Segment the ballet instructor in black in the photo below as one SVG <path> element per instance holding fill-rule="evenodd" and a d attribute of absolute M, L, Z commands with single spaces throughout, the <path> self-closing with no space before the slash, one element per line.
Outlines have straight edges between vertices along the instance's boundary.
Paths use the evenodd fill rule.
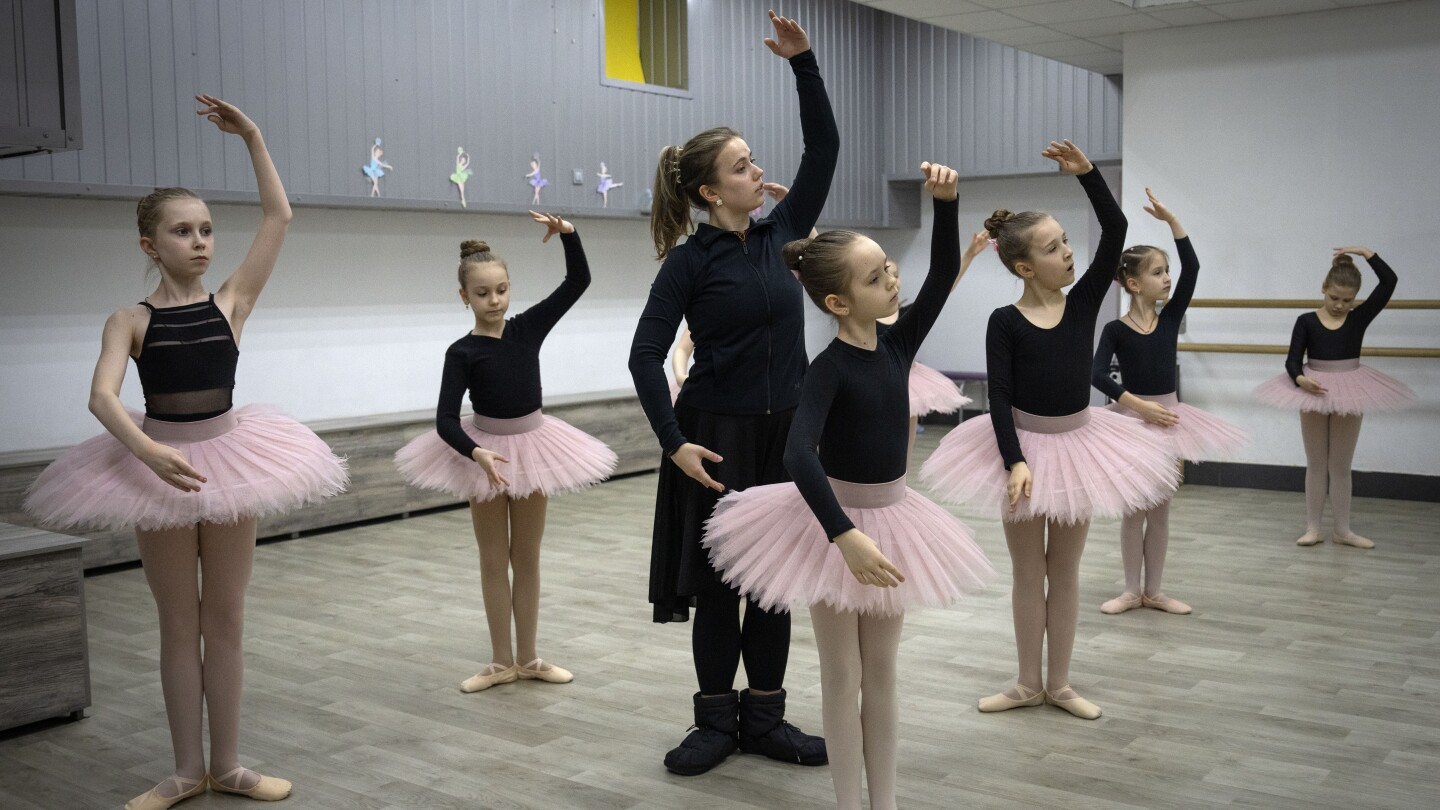
<path fill-rule="evenodd" d="M 761 221 L 748 217 L 763 201 L 762 171 L 739 132 L 723 127 L 701 132 L 682 147 L 665 146 L 657 168 L 651 226 L 661 267 L 636 330 L 629 365 L 644 410 L 669 462 L 662 462 L 657 491 L 649 591 L 656 622 L 685 621 L 695 607 L 692 641 L 699 690 L 694 695 L 695 730 L 664 758 L 667 769 L 692 776 L 710 770 L 738 749 L 802 765 L 826 764 L 824 739 L 804 733 L 784 720 L 784 679 L 790 635 L 790 613 L 768 612 L 747 601 L 743 626 L 738 617 L 739 592 L 723 584 L 702 547 L 703 525 L 724 490 L 787 481 L 782 455 L 806 366 L 802 288 L 780 257 L 784 243 L 807 236 L 824 206 L 839 152 L 839 133 L 807 34 L 796 22 L 770 12 L 775 35 L 764 42 L 774 54 L 787 59 L 796 77 L 804 150 L 790 193 Z M 693 369 L 673 407 L 662 365 L 682 319 L 688 323 L 696 346 Z M 734 678 L 742 655 L 750 685 L 742 694 L 734 690 Z M 691 228 L 691 206 L 709 214 L 684 243 L 676 244 Z"/>

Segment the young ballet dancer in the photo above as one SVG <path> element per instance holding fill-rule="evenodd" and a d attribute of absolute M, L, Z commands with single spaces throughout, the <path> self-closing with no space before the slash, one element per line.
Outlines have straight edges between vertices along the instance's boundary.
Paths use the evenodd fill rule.
<path fill-rule="evenodd" d="M 344 490 L 345 466 L 312 431 L 269 408 L 251 405 L 233 409 L 232 398 L 242 330 L 274 267 L 292 216 L 285 192 L 258 127 L 235 105 L 201 94 L 199 114 L 247 145 L 258 187 L 263 219 L 247 255 L 214 294 L 203 283 L 215 254 L 214 230 L 206 203 L 186 188 L 156 189 L 137 205 L 139 245 L 159 272 L 159 284 L 142 303 L 116 311 L 106 322 L 88 406 L 107 431 L 63 453 L 33 484 L 24 507 L 41 522 L 58 528 L 134 528 L 143 569 L 159 613 L 161 682 L 175 759 L 175 773 L 126 805 L 127 810 L 161 810 L 211 789 L 271 802 L 289 796 L 291 783 L 243 768 L 238 751 L 243 667 L 242 636 L 244 597 L 253 565 L 257 518 L 294 509 Z M 129 359 L 134 359 L 145 398 L 145 414 L 127 412 L 119 397 Z M 210 741 L 209 770 L 204 753 L 203 724 L 208 711 Z"/>
<path fill-rule="evenodd" d="M 990 415 L 965 421 L 946 436 L 922 468 L 923 476 L 943 499 L 1001 507 L 1014 578 L 1012 601 L 1019 668 L 1018 684 L 1004 692 L 979 700 L 979 710 L 989 712 L 1050 703 L 1086 720 L 1100 717 L 1101 709 L 1075 692 L 1068 680 L 1078 613 L 1078 568 L 1091 517 L 1114 517 L 1159 505 L 1176 488 L 1178 474 L 1166 446 L 1134 420 L 1088 405 L 1095 320 L 1120 258 L 1128 223 L 1102 178 L 1080 149 L 1067 140 L 1042 151 L 1066 174 L 1078 176 L 1102 227 L 1101 237 L 1089 269 L 1075 282 L 1073 254 L 1063 227 L 1046 213 L 998 210 L 985 222 L 1003 264 L 1025 284 L 1019 301 L 991 313 L 986 338 Z M 1041 653 L 1048 639 L 1048 668 L 1042 680 Z M 1061 290 L 1075 283 L 1068 297 Z"/>
<path fill-rule="evenodd" d="M 1170 446 L 1175 457 L 1196 461 L 1219 455 L 1229 455 L 1247 440 L 1242 430 L 1200 409 L 1179 402 L 1177 395 L 1176 348 L 1182 318 L 1192 298 L 1200 266 L 1191 242 L 1178 218 L 1146 188 L 1149 204 L 1143 210 L 1170 226 L 1181 268 L 1180 285 L 1172 297 L 1168 255 L 1158 247 L 1136 244 L 1122 253 L 1116 279 L 1132 297 L 1128 313 L 1104 326 L 1092 365 L 1092 384 L 1112 399 L 1111 409 L 1140 419 Z M 1190 606 L 1161 592 L 1161 581 L 1169 536 L 1170 498 L 1150 509 L 1125 515 L 1121 524 L 1121 549 L 1125 580 L 1124 593 L 1101 604 L 1102 613 L 1119 614 L 1142 606 L 1176 614 L 1190 614 Z M 1117 383 L 1109 374 L 1111 358 L 1118 358 L 1122 382 Z M 1156 303 L 1168 300 L 1157 316 Z M 1142 563 L 1145 581 L 1141 586 Z"/>
<path fill-rule="evenodd" d="M 907 447 L 907 460 L 912 456 L 919 418 L 932 413 L 952 413 L 973 402 L 952 381 L 939 371 L 916 361 L 912 365 L 908 378 L 909 416 L 909 437 Z M 982 231 L 973 235 L 961 258 L 959 269 L 952 291 L 962 278 L 977 255 L 990 246 L 988 234 Z M 883 333 L 910 309 L 911 304 L 902 304 L 895 314 L 877 320 L 877 328 Z M 890 259 L 887 267 L 898 283 L 900 278 L 899 264 Z"/>
<path fill-rule="evenodd" d="M 929 162 L 921 166 L 935 209 L 930 271 L 914 304 L 887 330 L 878 330 L 877 319 L 897 312 L 899 282 L 879 244 L 852 231 L 833 231 L 787 244 L 783 253 L 813 302 L 838 321 L 838 336 L 810 363 L 783 458 L 795 482 L 756 486 L 724 496 L 708 524 L 704 542 L 717 569 L 761 608 L 786 610 L 792 601 L 809 605 L 820 658 L 824 729 L 838 807 L 860 809 L 863 770 L 872 810 L 895 808 L 897 733 L 896 657 L 906 609 L 943 606 L 980 587 L 995 574 L 967 526 L 906 486 L 908 386 L 914 356 L 939 315 L 961 269 L 955 170 Z"/>
<path fill-rule="evenodd" d="M 656 622 L 685 621 L 695 607 L 692 646 L 699 688 L 693 697 L 695 730 L 665 756 L 665 767 L 678 774 L 697 775 L 717 765 L 738 748 L 793 763 L 817 766 L 826 762 L 824 742 L 786 722 L 783 684 L 790 638 L 790 614 L 767 611 L 747 599 L 743 625 L 738 614 L 739 591 L 720 580 L 701 545 L 703 526 L 723 490 L 784 481 L 783 451 L 806 366 L 802 288 L 780 257 L 782 244 L 808 235 L 825 203 L 839 150 L 839 134 L 809 38 L 795 21 L 770 13 L 775 36 L 764 41 L 773 53 L 788 60 L 796 77 L 804 150 L 791 191 L 763 220 L 748 217 L 764 200 L 763 174 L 739 132 L 724 127 L 694 135 L 683 147 L 665 146 L 657 167 L 651 229 L 661 266 L 636 330 L 629 365 L 643 408 L 669 462 L 660 466 L 653 534 L 649 594 Z M 675 405 L 671 405 L 663 364 L 682 318 L 690 325 L 696 347 L 693 366 Z M 750 687 L 738 695 L 733 684 L 742 655 Z M 682 244 L 675 244 L 691 230 L 691 207 L 709 215 Z"/>
<path fill-rule="evenodd" d="M 1318 310 L 1302 314 L 1296 320 L 1283 373 L 1255 388 L 1258 401 L 1277 408 L 1299 409 L 1302 435 L 1307 462 L 1305 485 L 1306 529 L 1295 543 L 1306 547 L 1322 542 L 1321 525 L 1328 487 L 1334 514 L 1333 542 L 1364 549 L 1374 548 L 1374 541 L 1355 533 L 1350 525 L 1351 467 L 1363 416 L 1365 412 L 1397 410 L 1408 406 L 1416 397 L 1408 385 L 1359 362 L 1365 331 L 1390 300 L 1398 279 L 1386 262 L 1367 246 L 1336 247 L 1331 267 L 1322 285 L 1323 303 Z M 1379 278 L 1377 286 L 1361 305 L 1353 306 L 1362 278 L 1350 254 L 1363 256 Z"/>
<path fill-rule="evenodd" d="M 543 414 L 539 353 L 544 339 L 590 285 L 591 275 L 575 226 L 559 217 L 531 212 L 532 219 L 546 227 L 544 242 L 559 233 L 565 254 L 566 277 L 547 298 L 507 320 L 512 283 L 507 265 L 484 241 L 468 240 L 460 245 L 459 299 L 473 313 L 474 328 L 447 349 L 436 415 L 436 428 L 412 440 L 395 454 L 399 471 L 410 484 L 468 499 L 480 558 L 482 592 L 492 649 L 491 662 L 460 685 L 467 694 L 524 678 L 566 684 L 574 678 L 571 672 L 543 660 L 537 653 L 541 545 L 549 496 L 588 487 L 610 476 L 618 459 L 606 445 L 563 421 Z M 468 388 L 474 414 L 462 422 L 461 403 Z M 511 639 L 512 616 L 515 630 L 514 648 Z"/>

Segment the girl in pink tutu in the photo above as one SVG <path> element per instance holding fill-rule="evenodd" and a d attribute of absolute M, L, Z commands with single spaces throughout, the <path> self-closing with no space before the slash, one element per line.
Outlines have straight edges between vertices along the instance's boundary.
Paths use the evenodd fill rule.
<path fill-rule="evenodd" d="M 210 789 L 272 802 L 290 795 L 291 783 L 243 768 L 238 750 L 243 665 L 242 638 L 244 597 L 252 567 L 258 517 L 291 510 L 341 491 L 347 482 L 343 462 L 309 429 L 269 409 L 253 406 L 231 408 L 239 341 L 246 321 L 273 269 L 292 216 L 285 192 L 258 127 L 235 106 L 203 94 L 199 112 L 225 133 L 239 135 L 247 147 L 256 175 L 263 219 L 248 254 L 215 293 L 207 293 L 203 281 L 215 253 L 209 208 L 197 195 L 183 188 L 156 189 L 137 205 L 139 245 L 161 274 L 157 289 L 141 304 L 116 311 L 106 323 L 90 396 L 90 409 L 108 431 L 67 451 L 41 474 L 28 494 L 26 509 L 43 523 L 60 528 L 134 528 L 144 571 L 159 613 L 161 682 L 175 758 L 175 773 L 126 805 L 127 810 L 161 810 Z M 146 403 L 144 416 L 125 410 L 119 395 L 129 359 L 136 363 Z M 210 741 L 208 773 L 203 746 L 203 719 L 208 709 Z"/>
<path fill-rule="evenodd" d="M 815 304 L 838 320 L 838 336 L 809 366 L 783 458 L 795 482 L 761 485 L 727 495 L 718 504 L 703 541 L 723 578 L 766 609 L 787 609 L 792 601 L 809 605 L 821 664 L 824 727 L 838 807 L 861 808 L 862 770 L 867 778 L 871 809 L 894 808 L 898 717 L 896 658 L 906 608 L 944 606 L 981 587 L 994 573 L 967 526 L 905 485 L 907 380 L 916 351 L 934 324 L 961 270 L 955 170 L 928 162 L 921 167 L 935 207 L 931 268 L 914 305 L 888 330 L 877 330 L 877 319 L 897 312 L 899 285 L 879 244 L 853 231 L 832 231 L 786 244 L 783 254 Z"/>
<path fill-rule="evenodd" d="M 1193 295 L 1200 265 L 1190 240 L 1177 217 L 1146 188 L 1150 204 L 1143 210 L 1170 226 L 1183 272 L 1176 293 L 1170 296 L 1171 281 L 1168 256 L 1158 247 L 1138 244 L 1123 251 L 1116 279 L 1132 297 L 1128 314 L 1105 325 L 1093 360 L 1092 379 L 1093 385 L 1115 401 L 1109 409 L 1138 419 L 1170 445 L 1175 456 L 1193 461 L 1233 452 L 1247 440 L 1245 434 L 1238 428 L 1202 410 L 1177 401 L 1176 348 L 1181 321 Z M 1124 515 L 1121 526 L 1121 549 L 1126 584 L 1123 594 L 1102 604 L 1102 613 L 1117 614 L 1143 606 L 1177 614 L 1189 614 L 1191 607 L 1162 593 L 1161 580 L 1169 535 L 1168 525 L 1170 498 L 1147 510 Z M 1118 358 L 1123 385 L 1110 378 L 1111 357 Z M 1164 309 L 1156 315 L 1156 303 L 1168 299 Z M 1144 571 L 1144 588 L 1141 584 L 1142 563 Z"/>
<path fill-rule="evenodd" d="M 540 548 L 549 496 L 585 488 L 609 477 L 618 459 L 605 444 L 559 419 L 543 414 L 539 354 L 544 339 L 590 284 L 591 275 L 575 226 L 557 216 L 530 212 L 533 220 L 546 226 L 544 241 L 559 233 L 566 260 L 566 277 L 550 296 L 507 321 L 511 284 L 507 265 L 484 241 L 468 240 L 460 245 L 459 296 L 474 317 L 474 328 L 447 349 L 437 409 L 436 429 L 415 438 L 395 454 L 399 471 L 410 484 L 468 499 L 480 557 L 482 592 L 492 648 L 492 662 L 460 685 L 468 693 L 524 678 L 566 684 L 574 675 L 537 655 Z M 462 422 L 461 403 L 468 388 L 474 414 Z M 511 617 L 517 638 L 512 652 Z"/>
<path fill-rule="evenodd" d="M 1398 278 L 1386 262 L 1367 246 L 1335 247 L 1331 268 L 1322 285 L 1323 303 L 1320 309 L 1300 315 L 1295 323 L 1284 372 L 1255 388 L 1257 400 L 1277 408 L 1299 409 L 1306 459 L 1306 531 L 1295 542 L 1304 547 L 1321 542 L 1321 524 L 1327 488 L 1334 508 L 1334 542 L 1365 549 L 1375 547 L 1371 540 L 1355 533 L 1350 526 L 1351 466 L 1364 412 L 1400 410 L 1416 399 L 1408 385 L 1359 362 L 1365 331 L 1391 298 Z M 1351 308 L 1361 285 L 1361 274 L 1349 254 L 1363 256 L 1379 278 L 1377 286 L 1360 306 Z"/>
<path fill-rule="evenodd" d="M 1067 141 L 1052 144 L 1041 154 L 1057 162 L 1063 173 L 1077 176 L 1103 228 L 1096 253 L 1085 275 L 1075 283 L 1073 254 L 1062 226 L 1046 213 L 997 210 L 985 223 L 1004 265 L 1025 283 L 1020 301 L 992 312 L 986 335 L 990 414 L 966 421 L 948 434 L 924 465 L 922 475 L 942 498 L 1003 510 L 1003 524 L 1013 568 L 1012 600 L 1019 667 L 1018 684 L 978 702 L 980 711 L 990 712 L 1049 703 L 1085 719 L 1099 718 L 1101 709 L 1075 692 L 1068 680 L 1078 613 L 1078 568 L 1091 517 L 1114 517 L 1160 504 L 1175 490 L 1178 475 L 1166 445 L 1135 420 L 1089 405 L 1091 348 L 1097 314 L 1120 259 L 1128 223 L 1101 176 L 1079 148 Z M 1048 671 L 1042 681 L 1041 653 L 1048 638 Z M 1068 298 L 1061 290 L 1076 283 Z"/>
<path fill-rule="evenodd" d="M 972 402 L 950 379 L 940 372 L 917 361 L 912 364 L 907 383 L 909 404 L 909 436 L 907 448 L 907 466 L 913 451 L 919 418 L 932 413 L 953 413 Z M 990 246 L 987 232 L 982 231 L 973 235 L 962 256 L 958 275 L 952 288 L 963 278 L 974 258 Z M 902 304 L 896 313 L 877 321 L 877 327 L 882 333 L 892 325 L 910 308 L 911 304 Z M 899 265 L 892 260 L 886 266 L 898 283 L 900 276 Z"/>

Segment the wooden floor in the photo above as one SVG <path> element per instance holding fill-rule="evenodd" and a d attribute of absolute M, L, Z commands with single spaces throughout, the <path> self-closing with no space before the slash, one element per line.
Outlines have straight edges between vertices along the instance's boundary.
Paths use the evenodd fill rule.
<path fill-rule="evenodd" d="M 1295 494 L 1185 486 L 1174 505 L 1166 591 L 1196 606 L 1188 618 L 1144 610 L 1109 618 L 1097 609 L 1121 584 L 1116 523 L 1095 523 L 1082 569 L 1082 608 L 1073 673 L 1074 686 L 1106 710 L 1100 721 L 1084 722 L 1049 707 L 981 716 L 973 701 L 1012 682 L 1015 668 L 1008 591 L 1009 563 L 998 523 L 969 519 L 1003 578 L 990 591 L 956 608 L 910 615 L 901 649 L 901 806 L 912 808 L 1415 808 L 1440 806 L 1440 549 L 1434 542 L 1440 505 L 1357 499 L 1355 527 L 1379 543 L 1369 552 L 1329 544 L 1297 549 L 1303 499 Z M 295 781 L 292 808 L 817 808 L 834 804 L 827 768 L 806 769 L 739 755 L 701 778 L 671 777 L 659 761 L 687 730 L 693 688 L 688 625 L 652 625 L 645 597 L 654 477 L 645 474 L 552 502 L 546 541 L 541 653 L 578 673 L 570 686 L 521 682 L 466 696 L 456 686 L 482 664 L 488 650 L 468 514 L 452 511 L 265 545 L 258 552 L 247 623 L 246 764 Z M 158 630 L 141 570 L 131 568 L 86 580 L 95 701 L 89 719 L 0 736 L 0 808 L 116 808 L 169 773 L 172 763 L 158 680 Z M 819 734 L 819 670 L 807 613 L 797 613 L 789 670 L 790 718 Z M 251 806 L 213 793 L 182 805 L 192 809 Z M 922 459 L 940 435 L 933 428 L 916 447 Z"/>

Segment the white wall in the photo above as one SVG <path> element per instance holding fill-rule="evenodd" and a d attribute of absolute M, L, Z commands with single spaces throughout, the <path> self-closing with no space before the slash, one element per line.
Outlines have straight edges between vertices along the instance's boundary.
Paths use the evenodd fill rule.
<path fill-rule="evenodd" d="M 508 261 L 514 283 L 513 312 L 549 293 L 563 276 L 563 251 L 557 238 L 542 246 L 543 228 L 523 217 L 299 208 L 274 275 L 242 337 L 236 402 L 272 402 L 302 421 L 434 408 L 445 348 L 474 324 L 455 293 L 459 241 L 484 237 Z M 106 315 L 149 294 L 136 237 L 133 202 L 0 197 L 0 242 L 5 260 L 0 285 L 0 452 L 69 445 L 102 429 L 85 408 L 89 384 Z M 547 396 L 633 388 L 626 364 L 633 329 L 658 265 L 650 255 L 647 221 L 574 219 L 590 260 L 595 283 L 551 335 L 542 351 L 543 386 Z M 256 206 L 212 205 L 218 240 L 212 291 L 243 256 L 260 218 Z M 133 364 L 121 394 L 127 405 L 144 408 Z"/>
<path fill-rule="evenodd" d="M 1203 262 L 1197 297 L 1316 297 L 1334 246 L 1359 243 L 1375 248 L 1401 277 L 1396 298 L 1440 298 L 1440 277 L 1434 266 L 1435 246 L 1440 240 L 1440 174 L 1434 157 L 1440 125 L 1440 3 L 1416 2 L 1125 35 L 1124 197 L 1131 216 L 1131 242 L 1168 243 L 1167 227 L 1135 211 L 1148 184 L 1182 217 Z M 1304 464 L 1296 414 L 1261 408 L 1251 400 L 1251 387 L 1283 369 L 1283 358 L 1271 355 L 1181 354 L 1184 398 L 1245 427 L 1255 439 L 1240 461 L 1294 465 Z M 1435 429 L 1440 408 L 1440 363 L 1432 359 L 1367 358 L 1366 362 L 1409 383 L 1421 397 L 1418 407 L 1403 413 L 1367 415 L 1355 469 L 1426 474 L 1440 474 L 1440 436 Z M 1184 342 L 1287 343 L 1297 310 L 1191 310 Z M 1372 324 L 1365 341 L 1372 346 L 1440 346 L 1440 312 L 1389 310 Z M 1361 296 L 1367 294 L 1374 280 L 1360 261 L 1366 280 Z"/>
<path fill-rule="evenodd" d="M 563 275 L 563 253 L 557 241 L 541 246 L 542 229 L 525 218 L 494 215 L 298 208 L 277 269 L 243 335 L 235 401 L 274 403 L 304 421 L 434 408 L 444 348 L 470 328 L 472 319 L 456 298 L 454 272 L 460 239 L 483 237 L 509 262 L 515 284 L 514 312 L 551 290 Z M 109 312 L 147 296 L 143 257 L 136 245 L 132 202 L 0 196 L 0 239 L 6 259 L 0 278 L 0 396 L 7 405 L 0 418 L 0 453 L 71 445 L 101 430 L 85 405 L 103 323 Z M 587 294 L 554 331 L 542 351 L 543 384 L 547 397 L 632 388 L 626 364 L 631 336 L 658 264 L 650 257 L 647 221 L 577 219 L 595 280 Z M 921 360 L 940 369 L 984 371 L 984 326 L 991 310 L 1017 299 L 1021 287 L 991 252 L 978 258 L 924 347 Z M 1047 209 L 1069 228 L 1078 255 L 1090 255 L 1090 216 L 1085 196 L 1073 178 L 1053 177 L 967 181 L 962 187 L 961 228 L 967 238 L 997 206 Z M 257 206 L 212 204 L 218 242 L 212 290 L 243 255 L 260 217 Z M 928 266 L 931 216 L 926 202 L 921 228 L 876 231 L 872 235 L 900 262 L 908 296 L 916 293 Z M 807 304 L 807 330 L 812 357 L 834 337 L 834 322 Z M 133 365 L 121 393 L 128 406 L 144 408 Z"/>

